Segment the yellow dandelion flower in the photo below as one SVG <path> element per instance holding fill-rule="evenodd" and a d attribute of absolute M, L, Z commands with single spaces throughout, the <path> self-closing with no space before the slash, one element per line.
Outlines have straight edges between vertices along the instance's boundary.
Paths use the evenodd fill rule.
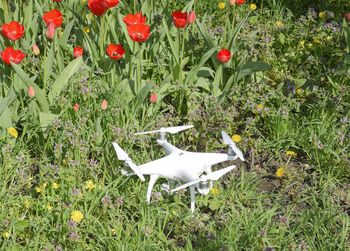
<path fill-rule="evenodd" d="M 293 151 L 288 151 L 287 150 L 286 155 L 292 157 L 297 157 L 297 153 L 296 153 Z"/>
<path fill-rule="evenodd" d="M 250 3 L 250 10 L 256 10 L 257 8 L 257 6 L 256 5 L 252 3 L 251 5 Z"/>
<path fill-rule="evenodd" d="M 84 216 L 82 212 L 78 210 L 74 210 L 73 212 L 72 210 L 71 217 L 71 218 L 73 221 L 78 223 L 79 222 L 84 218 Z"/>
<path fill-rule="evenodd" d="M 316 44 L 321 44 L 321 41 L 317 39 L 316 39 L 312 41 Z"/>
<path fill-rule="evenodd" d="M 3 238 L 9 238 L 9 233 L 6 231 L 4 231 L 3 234 Z"/>
<path fill-rule="evenodd" d="M 89 27 L 85 26 L 87 27 L 84 27 L 82 28 L 84 32 L 89 33 L 90 31 Z"/>
<path fill-rule="evenodd" d="M 219 189 L 217 188 L 212 188 L 210 191 L 211 194 L 214 195 L 214 196 L 219 194 Z"/>
<path fill-rule="evenodd" d="M 300 45 L 304 47 L 305 43 L 305 41 L 303 39 L 301 42 L 300 40 Z"/>
<path fill-rule="evenodd" d="M 55 182 L 53 182 L 52 185 L 53 189 L 58 189 L 59 187 L 59 185 Z"/>
<path fill-rule="evenodd" d="M 220 2 L 218 5 L 218 6 L 220 9 L 224 9 L 226 6 L 224 2 Z"/>
<path fill-rule="evenodd" d="M 25 207 L 28 208 L 29 208 L 29 207 L 31 203 L 30 201 L 26 199 L 24 203 L 25 203 Z"/>
<path fill-rule="evenodd" d="M 284 168 L 280 168 L 276 171 L 276 175 L 279 179 L 280 178 L 284 175 Z"/>
<path fill-rule="evenodd" d="M 259 104 L 256 106 L 258 111 L 261 111 L 264 107 L 264 105 L 260 104 Z"/>
<path fill-rule="evenodd" d="M 308 43 L 308 45 L 310 48 L 314 45 L 312 43 Z"/>
<path fill-rule="evenodd" d="M 277 26 L 275 27 L 279 27 L 283 26 L 283 23 L 281 21 L 277 21 L 275 25 Z"/>
<path fill-rule="evenodd" d="M 46 188 L 46 186 L 47 186 L 49 182 L 47 180 L 45 183 L 44 181 L 43 187 Z"/>
<path fill-rule="evenodd" d="M 237 134 L 235 134 L 232 136 L 232 140 L 236 143 L 240 142 L 241 140 L 241 136 Z"/>
<path fill-rule="evenodd" d="M 47 208 L 50 212 L 53 208 L 49 203 L 47 206 Z"/>
<path fill-rule="evenodd" d="M 320 12 L 319 14 L 319 18 L 325 18 L 326 16 L 325 12 Z"/>
<path fill-rule="evenodd" d="M 326 39 L 329 40 L 333 37 L 331 36 L 327 36 Z"/>
<path fill-rule="evenodd" d="M 43 188 L 41 184 L 40 186 L 35 188 L 35 189 L 38 193 L 42 192 Z"/>
<path fill-rule="evenodd" d="M 111 229 L 111 232 L 114 237 L 116 234 L 115 229 Z"/>
<path fill-rule="evenodd" d="M 96 185 L 90 180 L 86 182 L 85 185 L 85 189 L 86 189 L 90 191 L 91 191 L 91 190 L 96 188 Z"/>
<path fill-rule="evenodd" d="M 302 93 L 302 89 L 298 88 L 297 90 L 296 88 L 296 92 L 297 94 L 301 94 Z"/>
<path fill-rule="evenodd" d="M 8 133 L 15 138 L 19 137 L 18 136 L 18 132 L 17 131 L 14 127 L 10 127 L 8 128 L 7 129 Z"/>

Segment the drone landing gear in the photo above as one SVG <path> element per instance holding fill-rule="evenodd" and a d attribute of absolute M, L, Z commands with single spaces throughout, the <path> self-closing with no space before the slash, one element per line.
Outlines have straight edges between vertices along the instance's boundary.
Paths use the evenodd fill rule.
<path fill-rule="evenodd" d="M 147 202 L 149 205 L 150 201 L 151 195 L 153 187 L 155 183 L 159 177 L 159 175 L 150 175 L 150 179 L 147 192 Z"/>
<path fill-rule="evenodd" d="M 194 213 L 195 207 L 195 187 L 193 184 L 191 187 L 190 185 L 190 189 L 191 203 L 191 212 Z"/>

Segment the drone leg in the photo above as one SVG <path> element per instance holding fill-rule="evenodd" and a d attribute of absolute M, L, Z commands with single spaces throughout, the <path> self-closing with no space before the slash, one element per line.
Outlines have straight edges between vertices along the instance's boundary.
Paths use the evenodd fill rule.
<path fill-rule="evenodd" d="M 209 182 L 209 190 L 213 188 L 213 182 L 211 179 Z M 211 172 L 212 174 L 211 165 L 206 171 L 206 172 L 208 176 Z"/>
<path fill-rule="evenodd" d="M 190 190 L 191 202 L 191 212 L 194 213 L 195 207 L 195 188 L 192 184 L 192 186 L 190 186 Z"/>
<path fill-rule="evenodd" d="M 151 195 L 153 187 L 155 183 L 159 176 L 160 175 L 150 175 L 150 179 L 147 192 L 147 202 L 149 205 L 150 201 Z"/>

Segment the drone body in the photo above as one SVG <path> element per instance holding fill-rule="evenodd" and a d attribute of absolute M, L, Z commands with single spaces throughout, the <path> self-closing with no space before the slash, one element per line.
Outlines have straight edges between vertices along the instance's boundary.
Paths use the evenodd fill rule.
<path fill-rule="evenodd" d="M 244 158 L 242 153 L 228 135 L 222 131 L 222 135 L 224 140 L 224 144 L 229 145 L 229 150 L 227 154 L 221 153 L 202 153 L 185 151 L 178 148 L 166 141 L 166 132 L 175 133 L 193 127 L 192 125 L 187 126 L 183 126 L 164 128 L 154 131 L 134 134 L 136 135 L 159 132 L 159 136 L 157 143 L 162 146 L 168 156 L 137 166 L 135 165 L 124 151 L 120 147 L 117 143 L 113 143 L 116 152 L 119 160 L 123 160 L 135 173 L 128 173 L 124 172 L 123 174 L 130 175 L 136 174 L 143 181 L 145 180 L 143 175 L 150 175 L 150 179 L 147 192 L 147 201 L 149 204 L 153 187 L 158 178 L 165 178 L 169 180 L 169 184 L 163 184 L 161 188 L 170 194 L 176 191 L 180 190 L 189 186 L 191 197 L 191 211 L 194 212 L 195 206 L 195 187 L 200 194 L 208 195 L 213 180 L 217 180 L 223 175 L 235 168 L 235 166 L 230 166 L 214 172 L 211 169 L 212 165 L 229 160 L 233 160 L 239 158 L 244 162 Z M 173 189 L 172 188 L 175 182 L 183 184 Z"/>

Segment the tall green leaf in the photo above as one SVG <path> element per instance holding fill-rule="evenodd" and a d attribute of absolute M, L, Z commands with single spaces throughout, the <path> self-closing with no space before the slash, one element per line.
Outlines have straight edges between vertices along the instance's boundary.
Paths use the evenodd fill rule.
<path fill-rule="evenodd" d="M 267 70 L 271 68 L 271 66 L 263 62 L 249 62 L 238 68 L 237 67 L 236 72 L 238 72 L 238 76 L 236 80 L 237 81 L 250 74 L 255 72 Z"/>

